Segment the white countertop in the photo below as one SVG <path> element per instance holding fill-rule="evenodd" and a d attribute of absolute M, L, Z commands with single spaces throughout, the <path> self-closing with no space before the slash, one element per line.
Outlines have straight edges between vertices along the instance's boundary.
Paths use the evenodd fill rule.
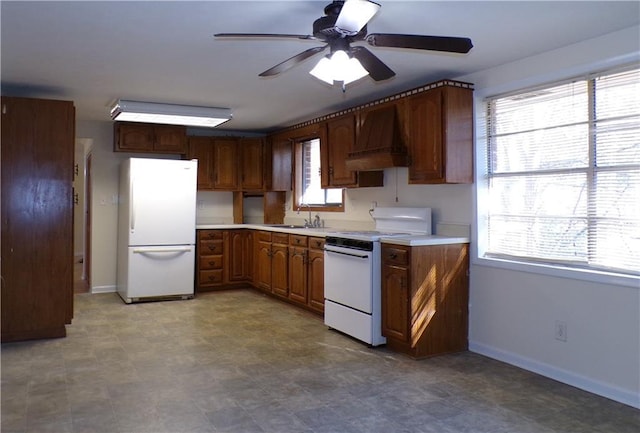
<path fill-rule="evenodd" d="M 263 224 L 196 224 L 196 230 L 213 229 L 251 229 L 278 232 L 318 237 L 323 237 L 330 236 L 336 233 L 353 230 L 348 229 L 334 228 L 312 228 L 290 227 L 283 225 L 278 226 Z M 450 244 L 469 243 L 469 238 L 464 236 L 419 235 L 417 236 L 385 237 L 381 238 L 381 243 L 409 246 L 421 246 Z"/>
<path fill-rule="evenodd" d="M 432 235 L 424 235 L 422 236 L 409 236 L 381 238 L 381 243 L 408 246 L 421 246 L 440 245 L 451 244 L 470 243 L 469 237 Z"/>

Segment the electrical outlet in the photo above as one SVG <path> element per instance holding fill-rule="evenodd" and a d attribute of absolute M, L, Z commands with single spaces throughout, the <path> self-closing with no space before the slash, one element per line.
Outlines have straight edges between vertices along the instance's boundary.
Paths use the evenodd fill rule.
<path fill-rule="evenodd" d="M 563 321 L 556 320 L 555 325 L 555 339 L 561 341 L 566 342 L 567 340 L 567 323 Z"/>

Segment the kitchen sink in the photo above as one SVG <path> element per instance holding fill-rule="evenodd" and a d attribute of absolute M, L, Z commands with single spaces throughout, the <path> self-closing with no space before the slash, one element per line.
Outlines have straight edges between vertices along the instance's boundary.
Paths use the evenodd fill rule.
<path fill-rule="evenodd" d="M 306 226 L 302 225 L 284 224 L 266 224 L 267 226 L 277 228 L 307 228 Z"/>

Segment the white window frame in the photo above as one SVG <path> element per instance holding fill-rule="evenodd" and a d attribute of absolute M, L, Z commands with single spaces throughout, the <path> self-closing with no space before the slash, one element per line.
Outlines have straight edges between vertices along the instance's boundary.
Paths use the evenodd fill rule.
<path fill-rule="evenodd" d="M 474 196 L 475 223 L 472 228 L 472 237 L 477 247 L 472 249 L 472 264 L 486 266 L 510 270 L 592 282 L 606 284 L 640 288 L 640 276 L 587 268 L 580 268 L 565 266 L 561 264 L 541 263 L 510 258 L 489 257 L 485 256 L 488 240 L 488 185 L 486 181 L 488 174 L 488 156 L 487 152 L 488 138 L 486 133 L 487 127 L 487 111 L 488 99 L 496 96 L 500 93 L 512 93 L 525 92 L 530 88 L 561 83 L 561 79 L 542 82 L 529 81 L 525 87 L 506 89 L 492 94 L 479 92 L 474 96 L 475 126 L 475 152 L 476 174 Z M 564 77 L 565 82 L 577 79 L 590 78 L 591 73 L 580 76 Z M 613 74 L 630 68 L 626 67 L 614 69 L 605 72 Z M 635 63 L 631 68 L 639 66 Z"/>

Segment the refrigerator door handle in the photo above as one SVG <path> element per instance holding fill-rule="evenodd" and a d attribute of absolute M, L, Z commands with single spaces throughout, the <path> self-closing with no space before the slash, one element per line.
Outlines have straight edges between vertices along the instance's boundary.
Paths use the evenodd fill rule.
<path fill-rule="evenodd" d="M 167 253 L 184 252 L 188 252 L 192 250 L 192 247 L 188 246 L 183 247 L 159 248 L 134 248 L 133 253 L 143 254 L 156 253 Z"/>
<path fill-rule="evenodd" d="M 135 230 L 135 208 L 136 204 L 134 194 L 135 190 L 134 181 L 133 177 L 132 177 L 130 185 L 130 231 L 132 234 Z"/>

